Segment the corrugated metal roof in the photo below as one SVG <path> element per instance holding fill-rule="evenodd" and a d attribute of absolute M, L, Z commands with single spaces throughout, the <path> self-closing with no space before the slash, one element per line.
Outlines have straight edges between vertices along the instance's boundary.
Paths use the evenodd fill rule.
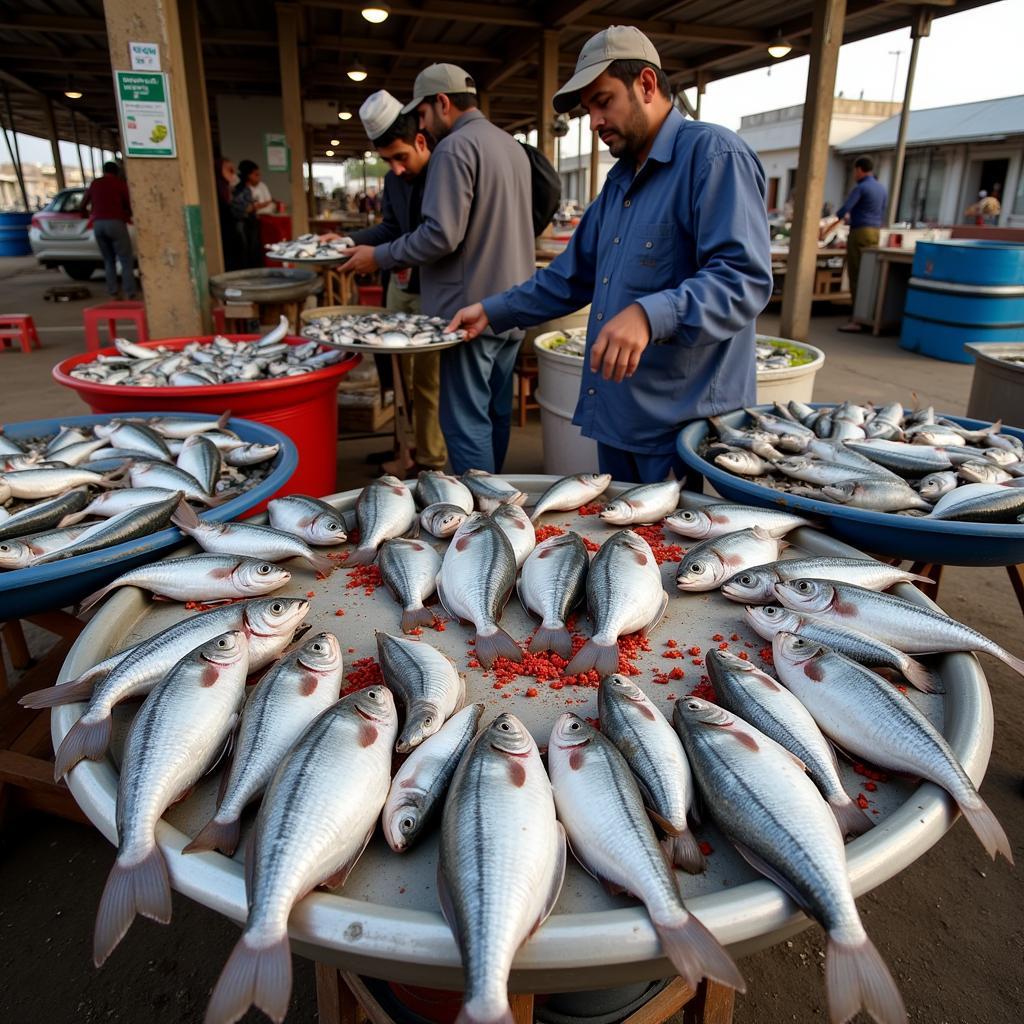
<path fill-rule="evenodd" d="M 1024 95 L 1014 96 L 923 110 L 912 110 L 909 115 L 906 141 L 908 146 L 937 144 L 1024 135 Z M 838 152 L 867 151 L 895 148 L 900 117 L 895 116 L 873 126 L 862 133 L 834 147 Z"/>

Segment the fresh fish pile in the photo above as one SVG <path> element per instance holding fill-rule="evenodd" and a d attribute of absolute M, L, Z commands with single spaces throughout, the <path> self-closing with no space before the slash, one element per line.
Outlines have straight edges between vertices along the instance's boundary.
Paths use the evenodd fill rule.
<path fill-rule="evenodd" d="M 312 318 L 302 329 L 301 336 L 312 341 L 334 346 L 419 347 L 445 342 L 460 341 L 466 337 L 462 329 L 449 334 L 444 331 L 447 321 L 441 317 L 398 312 L 358 314 L 337 314 Z"/>
<path fill-rule="evenodd" d="M 750 425 L 733 429 L 716 417 L 710 419 L 715 432 L 701 452 L 703 457 L 734 474 L 754 480 L 771 489 L 861 509 L 927 517 L 935 520 L 1014 523 L 1024 511 L 1024 441 L 1002 431 L 1001 421 L 979 429 L 967 429 L 927 408 L 907 412 L 898 402 L 880 406 L 846 403 L 816 409 L 798 402 L 776 403 L 774 413 L 749 408 Z"/>
<path fill-rule="evenodd" d="M 772 370 L 787 369 L 813 362 L 814 357 L 812 353 L 805 349 L 788 342 L 771 340 L 758 337 L 755 343 L 755 350 L 757 373 Z"/>
<path fill-rule="evenodd" d="M 344 239 L 321 241 L 320 236 L 314 233 L 308 233 L 291 240 L 283 240 L 267 244 L 265 248 L 267 256 L 282 260 L 324 260 L 335 261 L 346 256 L 349 246 Z"/>
<path fill-rule="evenodd" d="M 173 350 L 161 345 L 145 346 L 118 338 L 114 343 L 119 355 L 98 355 L 94 360 L 77 365 L 69 371 L 70 376 L 97 384 L 137 387 L 195 387 L 276 379 L 304 375 L 323 369 L 344 359 L 344 354 L 335 348 L 323 348 L 314 341 L 291 345 L 285 341 L 289 328 L 288 319 L 282 315 L 279 325 L 256 341 L 234 341 L 220 334 L 208 342 L 192 341 L 180 349 Z"/>

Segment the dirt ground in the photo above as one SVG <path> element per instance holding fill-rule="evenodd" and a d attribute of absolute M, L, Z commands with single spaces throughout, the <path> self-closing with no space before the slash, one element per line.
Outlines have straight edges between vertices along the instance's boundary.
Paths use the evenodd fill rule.
<path fill-rule="evenodd" d="M 201 1021 L 211 987 L 238 934 L 233 923 L 175 894 L 173 926 L 164 928 L 140 919 L 101 971 L 91 965 L 91 941 L 95 909 L 114 855 L 110 845 L 94 830 L 51 818 L 27 816 L 9 822 L 0 835 L 0 1016 L 2 1024 L 190 1024 Z M 1024 886 L 1021 873 L 1002 862 L 993 865 L 966 825 L 960 821 L 930 852 L 887 884 L 858 900 L 865 925 L 897 979 L 913 1022 L 924 1024 L 1008 1024 L 1024 1019 Z M 811 340 L 828 352 L 815 397 L 820 400 L 910 399 L 912 391 L 947 412 L 964 412 L 971 368 L 912 356 L 899 350 L 895 339 L 846 336 L 834 331 L 844 317 L 826 307 L 815 319 Z M 81 305 L 55 306 L 41 303 L 41 290 L 59 277 L 36 270 L 30 261 L 0 260 L 0 287 L 6 308 L 30 311 L 43 328 L 43 350 L 26 356 L 16 351 L 0 354 L 0 422 L 86 411 L 49 378 L 49 369 L 57 359 L 81 350 Z M 736 1024 L 824 1021 L 823 940 L 817 927 L 741 963 L 749 994 L 736 1000 Z M 1024 851 L 1024 681 L 999 662 L 983 656 L 997 717 L 991 763 L 981 792 L 1005 827 L 1018 860 Z M 1019 653 L 1024 652 L 1024 622 L 1002 569 L 950 569 L 942 582 L 941 602 L 945 610 Z M 507 470 L 539 472 L 540 430 L 534 418 L 525 430 L 515 430 Z M 291 1021 L 316 1019 L 313 971 L 310 962 L 296 957 Z M 382 443 L 369 439 L 339 448 L 339 479 L 345 487 L 357 486 L 370 477 L 362 456 Z M 776 317 L 766 314 L 759 326 L 767 333 L 775 329 Z M 102 286 L 94 281 L 94 301 L 101 299 Z M 266 1019 L 252 1012 L 245 1021 Z"/>

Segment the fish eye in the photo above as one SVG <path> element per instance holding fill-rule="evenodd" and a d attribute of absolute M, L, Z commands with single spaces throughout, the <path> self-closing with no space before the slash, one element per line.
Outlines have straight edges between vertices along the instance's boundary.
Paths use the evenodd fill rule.
<path fill-rule="evenodd" d="M 576 721 L 572 721 L 574 722 L 570 722 L 568 727 L 570 731 L 578 731 L 580 727 L 580 723 Z"/>
<path fill-rule="evenodd" d="M 686 705 L 688 709 L 693 711 L 700 710 L 700 705 L 694 701 L 690 701 Z"/>
<path fill-rule="evenodd" d="M 399 825 L 400 831 L 404 834 L 408 834 L 412 832 L 416 824 L 415 819 L 407 816 L 401 820 Z"/>
<path fill-rule="evenodd" d="M 323 651 L 325 647 L 321 643 L 317 642 L 312 645 L 312 648 L 315 652 L 319 653 Z"/>
<path fill-rule="evenodd" d="M 257 570 L 258 574 L 262 575 L 266 575 L 271 572 L 273 567 L 269 563 L 264 563 L 259 566 Z"/>
<path fill-rule="evenodd" d="M 502 721 L 504 722 L 499 723 L 499 728 L 503 731 L 507 732 L 511 731 L 511 727 L 508 722 Z"/>
<path fill-rule="evenodd" d="M 774 616 L 777 612 L 777 608 L 770 606 L 764 608 L 763 613 L 767 616 Z"/>
<path fill-rule="evenodd" d="M 329 520 L 325 525 L 326 529 L 330 531 L 336 531 L 341 529 L 341 525 L 337 521 Z"/>
<path fill-rule="evenodd" d="M 738 578 L 738 582 L 742 585 L 746 586 L 750 586 L 754 583 L 752 577 L 748 574 L 744 574 Z"/>
<path fill-rule="evenodd" d="M 283 612 L 284 608 L 283 604 L 279 602 L 275 602 L 271 607 L 272 612 L 278 613 Z"/>
<path fill-rule="evenodd" d="M 693 562 L 690 566 L 690 572 L 697 574 L 702 574 L 704 571 L 704 567 L 703 563 L 697 562 Z"/>
<path fill-rule="evenodd" d="M 424 717 L 423 722 L 424 726 L 430 726 L 433 721 L 433 717 L 428 715 Z"/>
<path fill-rule="evenodd" d="M 797 587 L 801 592 L 806 593 L 812 589 L 811 584 L 807 581 L 802 581 L 797 584 Z"/>
<path fill-rule="evenodd" d="M 218 641 L 218 647 L 223 648 L 228 647 L 228 641 L 223 638 Z"/>
<path fill-rule="evenodd" d="M 690 511 L 680 513 L 680 518 L 688 522 L 692 522 L 696 517 L 694 513 Z"/>

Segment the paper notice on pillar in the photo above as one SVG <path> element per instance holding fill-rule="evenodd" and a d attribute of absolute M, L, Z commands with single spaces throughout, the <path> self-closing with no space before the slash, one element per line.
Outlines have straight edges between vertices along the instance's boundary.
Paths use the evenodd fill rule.
<path fill-rule="evenodd" d="M 174 158 L 176 154 L 167 72 L 144 73 L 116 71 L 117 97 L 120 117 L 124 156 L 136 158 Z"/>

